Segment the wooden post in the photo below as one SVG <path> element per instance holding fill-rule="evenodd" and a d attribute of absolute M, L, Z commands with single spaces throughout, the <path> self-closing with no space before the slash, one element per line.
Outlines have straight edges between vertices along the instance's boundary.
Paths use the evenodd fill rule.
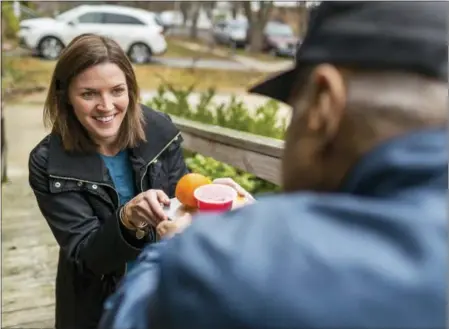
<path fill-rule="evenodd" d="M 6 157 L 7 151 L 7 144 L 5 136 L 5 130 L 4 107 L 4 103 L 2 99 L 1 104 L 1 128 L 0 126 L 1 132 L 1 182 L 3 183 L 7 181 L 7 161 Z"/>
<path fill-rule="evenodd" d="M 0 107 L 1 115 L 1 127 L 0 125 L 1 133 L 1 181 L 2 183 L 7 181 L 7 162 L 6 164 L 7 144 L 5 135 L 5 130 L 4 107 L 4 91 L 2 87 L 1 104 L 1 109 Z M 3 51 L 4 31 L 5 30 L 4 25 L 3 16 L 1 20 L 2 27 L 0 45 Z M 4 64 L 1 67 L 1 72 L 2 80 L 4 75 Z"/>

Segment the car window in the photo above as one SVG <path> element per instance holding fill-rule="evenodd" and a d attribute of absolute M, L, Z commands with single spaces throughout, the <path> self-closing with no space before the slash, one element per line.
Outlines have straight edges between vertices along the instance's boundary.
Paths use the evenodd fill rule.
<path fill-rule="evenodd" d="M 103 15 L 105 16 L 104 22 L 107 24 L 125 24 L 140 25 L 144 25 L 144 23 L 138 19 L 134 17 L 128 15 L 116 14 L 107 13 Z"/>
<path fill-rule="evenodd" d="M 247 23 L 243 21 L 234 21 L 230 23 L 229 26 L 230 29 L 235 31 L 240 30 L 246 30 L 247 28 Z"/>
<path fill-rule="evenodd" d="M 155 15 L 154 18 L 154 22 L 158 25 L 162 27 L 164 26 L 164 23 L 160 15 Z"/>
<path fill-rule="evenodd" d="M 82 8 L 80 7 L 76 7 L 59 14 L 55 16 L 55 20 L 59 21 L 63 21 L 73 18 L 71 17 L 76 17 L 78 12 L 82 10 Z"/>
<path fill-rule="evenodd" d="M 294 33 L 290 26 L 285 24 L 275 23 L 269 23 L 266 25 L 265 32 L 266 34 L 274 36 L 294 36 Z"/>
<path fill-rule="evenodd" d="M 97 24 L 101 24 L 103 19 L 103 14 L 99 12 L 88 12 L 90 13 L 86 13 L 78 17 L 78 23 L 84 23 Z"/>

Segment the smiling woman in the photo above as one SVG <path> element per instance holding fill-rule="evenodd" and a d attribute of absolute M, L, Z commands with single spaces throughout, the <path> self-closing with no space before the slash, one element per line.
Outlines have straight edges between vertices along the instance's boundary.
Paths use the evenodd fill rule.
<path fill-rule="evenodd" d="M 54 69 L 44 109 L 45 124 L 52 130 L 31 152 L 29 160 L 29 181 L 40 209 L 60 246 L 59 262 L 56 283 L 56 329 L 83 328 L 96 328 L 103 309 L 104 300 L 115 290 L 117 284 L 145 245 L 156 241 L 155 226 L 166 218 L 162 208 L 174 195 L 177 182 L 187 171 L 182 154 L 180 133 L 167 115 L 151 109 L 138 103 L 139 90 L 133 69 L 126 55 L 116 43 L 108 38 L 92 35 L 82 35 L 72 41 L 63 52 Z"/>
<path fill-rule="evenodd" d="M 126 114 L 129 103 L 125 73 L 115 64 L 106 62 L 87 69 L 74 78 L 69 88 L 69 101 L 73 108 L 74 113 L 77 119 L 89 134 L 92 139 L 100 148 L 100 153 L 108 155 L 114 155 L 121 146 L 117 141 L 121 125 Z"/>

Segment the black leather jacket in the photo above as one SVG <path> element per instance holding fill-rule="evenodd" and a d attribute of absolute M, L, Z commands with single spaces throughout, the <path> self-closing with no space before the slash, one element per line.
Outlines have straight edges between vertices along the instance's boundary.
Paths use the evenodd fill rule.
<path fill-rule="evenodd" d="M 102 312 L 104 301 L 114 290 L 118 282 L 126 271 L 126 262 L 134 259 L 147 243 L 154 241 L 155 231 L 142 240 L 137 239 L 134 232 L 128 231 L 121 223 L 118 216 L 120 208 L 118 196 L 111 178 L 99 154 L 77 155 L 65 152 L 58 136 L 51 134 L 46 137 L 32 150 L 29 160 L 29 182 L 34 192 L 41 211 L 48 223 L 60 247 L 56 284 L 56 329 L 83 329 L 96 328 Z M 129 151 L 134 173 L 138 193 L 150 189 L 163 189 L 170 197 L 174 196 L 176 184 L 181 177 L 188 172 L 183 157 L 181 146 L 181 135 L 167 115 L 143 106 L 146 123 L 145 129 L 147 142 Z"/>

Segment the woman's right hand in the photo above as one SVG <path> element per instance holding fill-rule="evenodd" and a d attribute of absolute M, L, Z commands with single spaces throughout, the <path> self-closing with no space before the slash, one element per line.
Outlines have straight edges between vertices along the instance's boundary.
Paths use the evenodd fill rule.
<path fill-rule="evenodd" d="M 150 225 L 156 228 L 159 223 L 168 219 L 163 209 L 163 205 L 170 205 L 170 200 L 166 194 L 161 190 L 149 190 L 139 194 L 127 203 L 125 205 L 123 209 L 123 224 L 129 229 L 143 228 Z"/>

